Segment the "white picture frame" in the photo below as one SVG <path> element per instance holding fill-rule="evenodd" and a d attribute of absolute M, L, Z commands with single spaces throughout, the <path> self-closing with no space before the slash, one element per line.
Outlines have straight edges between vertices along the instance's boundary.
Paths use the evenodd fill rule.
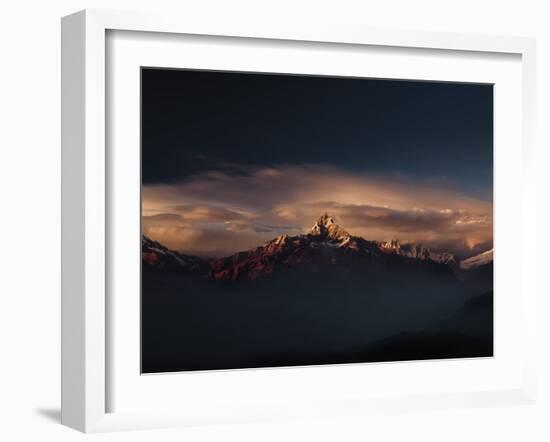
<path fill-rule="evenodd" d="M 200 423 L 237 422 L 307 416 L 368 413 L 373 410 L 393 411 L 495 405 L 533 402 L 536 396 L 535 365 L 535 346 L 536 289 L 534 271 L 525 265 L 527 257 L 535 255 L 535 179 L 532 171 L 534 159 L 535 45 L 534 39 L 409 31 L 394 31 L 333 26 L 306 25 L 298 27 L 281 24 L 239 22 L 221 23 L 188 17 L 162 17 L 145 14 L 92 10 L 87 10 L 62 18 L 62 337 L 62 423 L 79 431 L 89 432 L 187 425 Z M 389 47 L 438 49 L 448 51 L 513 54 L 521 57 L 522 90 L 521 155 L 523 162 L 520 173 L 522 210 L 521 222 L 522 325 L 526 335 L 533 337 L 526 345 L 523 382 L 513 388 L 418 395 L 393 395 L 385 397 L 317 401 L 313 403 L 279 405 L 251 411 L 250 407 L 243 407 L 226 416 L 209 419 L 207 413 L 190 418 L 185 412 L 169 411 L 145 412 L 108 412 L 108 392 L 111 387 L 107 374 L 111 356 L 107 330 L 110 314 L 107 299 L 107 246 L 111 240 L 106 222 L 110 210 L 107 181 L 107 133 L 106 35 L 107 31 L 139 31 L 169 34 L 252 38 L 304 42 Z"/>

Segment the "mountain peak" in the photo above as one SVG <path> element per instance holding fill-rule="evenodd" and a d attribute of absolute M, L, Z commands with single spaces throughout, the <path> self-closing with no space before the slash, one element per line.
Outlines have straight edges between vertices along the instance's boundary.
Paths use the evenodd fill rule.
<path fill-rule="evenodd" d="M 310 235 L 321 238 L 324 240 L 338 240 L 347 238 L 350 236 L 348 232 L 341 228 L 336 222 L 336 217 L 333 216 L 325 212 L 316 222 L 311 229 Z"/>
<path fill-rule="evenodd" d="M 326 212 L 321 216 L 319 217 L 316 223 L 317 225 L 321 225 L 327 227 L 331 225 L 336 224 L 335 217 Z"/>

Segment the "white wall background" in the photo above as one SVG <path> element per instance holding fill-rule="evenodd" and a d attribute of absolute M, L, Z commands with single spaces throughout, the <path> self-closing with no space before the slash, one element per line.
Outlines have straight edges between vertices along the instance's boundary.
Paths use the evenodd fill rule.
<path fill-rule="evenodd" d="M 8 0 L 0 8 L 0 273 L 0 439 L 7 441 L 32 440 L 81 440 L 87 437 L 59 425 L 60 289 L 60 17 L 86 7 L 131 10 L 165 10 L 170 13 L 225 16 L 244 15 L 250 18 L 270 16 L 273 21 L 334 22 L 389 28 L 401 28 L 534 36 L 538 38 L 538 143 L 541 152 L 538 161 L 540 247 L 532 265 L 538 265 L 542 277 L 549 262 L 542 251 L 549 249 L 547 229 L 550 219 L 549 203 L 550 163 L 548 126 L 550 118 L 550 12 L 546 1 L 527 0 L 506 2 L 495 0 L 380 0 L 376 1 L 320 0 L 219 0 L 172 1 L 166 0 L 52 0 Z M 382 415 L 324 421 L 276 423 L 94 435 L 94 440 L 116 441 L 183 440 L 197 441 L 354 440 L 388 441 L 392 440 L 453 441 L 473 440 L 524 441 L 550 441 L 550 349 L 549 302 L 543 295 L 540 305 L 540 396 L 538 405 L 531 406 Z M 544 296 L 550 293 L 545 283 Z M 511 239 L 510 247 L 518 247 Z"/>

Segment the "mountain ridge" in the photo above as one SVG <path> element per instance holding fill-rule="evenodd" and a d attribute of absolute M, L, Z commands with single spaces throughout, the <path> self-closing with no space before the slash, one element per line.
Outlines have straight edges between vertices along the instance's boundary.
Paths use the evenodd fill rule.
<path fill-rule="evenodd" d="M 141 245 L 142 243 L 142 261 L 145 266 L 175 270 L 180 269 L 186 269 L 190 270 L 199 268 L 205 264 L 205 261 L 200 258 L 169 249 L 158 241 L 153 240 L 142 233 Z"/>
<path fill-rule="evenodd" d="M 469 270 L 478 268 L 493 263 L 493 256 L 494 250 L 492 247 L 491 249 L 474 256 L 468 258 L 463 260 L 459 262 L 459 267 L 464 270 Z"/>
<path fill-rule="evenodd" d="M 144 265 L 155 268 L 162 268 L 174 270 L 201 270 L 208 271 L 210 279 L 219 280 L 259 279 L 268 276 L 281 269 L 314 262 L 325 262 L 334 264 L 344 259 L 391 259 L 396 256 L 403 260 L 421 261 L 438 265 L 445 265 L 466 270 L 475 266 L 468 266 L 468 261 L 475 257 L 457 263 L 453 254 L 444 252 L 434 252 L 424 246 L 407 243 L 403 244 L 396 240 L 381 242 L 369 240 L 350 234 L 336 222 L 336 217 L 325 212 L 314 224 L 308 233 L 294 236 L 283 234 L 267 242 L 263 245 L 225 257 L 208 259 L 187 255 L 170 249 L 144 235 L 142 237 L 142 258 Z"/>

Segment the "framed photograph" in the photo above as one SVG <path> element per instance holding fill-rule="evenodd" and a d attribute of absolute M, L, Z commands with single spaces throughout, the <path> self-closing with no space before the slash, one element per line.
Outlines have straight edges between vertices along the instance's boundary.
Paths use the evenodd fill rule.
<path fill-rule="evenodd" d="M 334 26 L 293 28 L 259 23 L 223 23 L 103 11 L 85 11 L 63 18 L 62 359 L 62 422 L 85 432 L 393 411 L 529 403 L 535 398 L 535 269 L 526 265 L 535 248 L 534 176 L 530 173 L 534 149 L 534 40 L 519 38 L 362 29 Z"/>
<path fill-rule="evenodd" d="M 142 264 L 141 269 L 141 373 L 366 362 L 483 357 L 493 357 L 493 84 L 174 69 L 141 67 Z"/>

